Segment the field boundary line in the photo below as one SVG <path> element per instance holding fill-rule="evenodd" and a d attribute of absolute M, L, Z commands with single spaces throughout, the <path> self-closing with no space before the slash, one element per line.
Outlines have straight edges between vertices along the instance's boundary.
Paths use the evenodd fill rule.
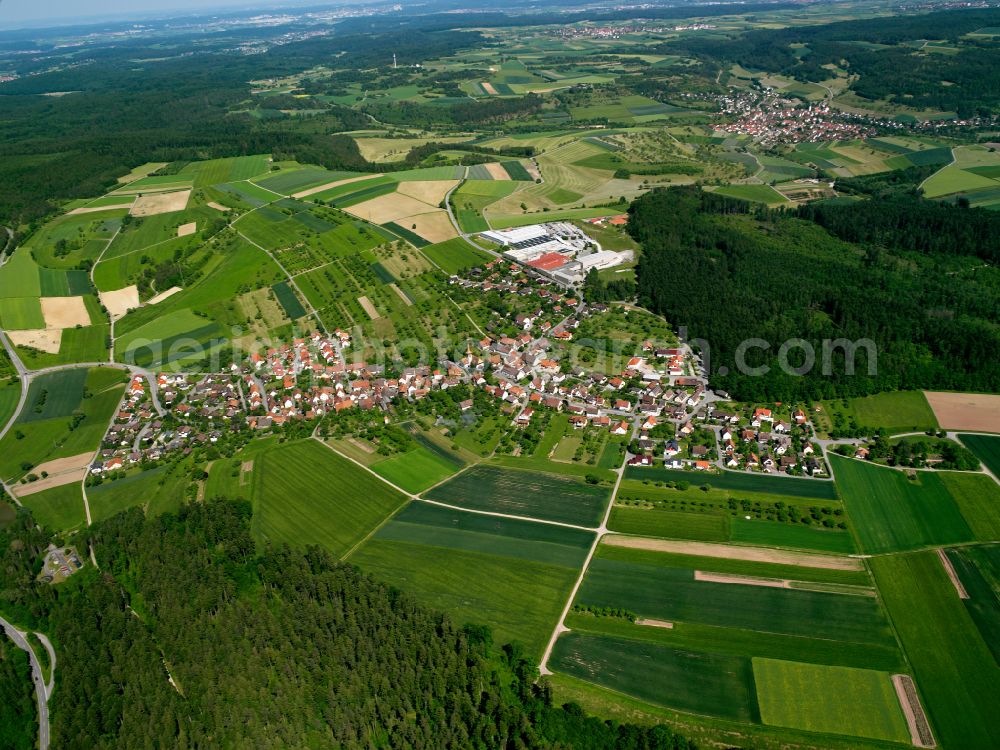
<path fill-rule="evenodd" d="M 407 491 L 390 481 L 359 461 L 341 452 L 315 435 L 311 438 L 316 440 L 333 452 L 360 467 L 394 489 L 413 501 L 441 507 L 472 514 L 524 521 L 546 525 L 563 527 L 592 533 L 599 532 L 599 527 L 588 527 L 532 517 L 467 508 L 446 503 L 423 498 Z M 477 464 L 471 464 L 469 468 Z"/>

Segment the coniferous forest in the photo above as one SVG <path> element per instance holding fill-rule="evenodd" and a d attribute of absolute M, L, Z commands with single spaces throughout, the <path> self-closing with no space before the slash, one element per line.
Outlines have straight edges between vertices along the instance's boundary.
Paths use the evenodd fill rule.
<path fill-rule="evenodd" d="M 138 507 L 92 527 L 76 543 L 93 545 L 99 564 L 58 589 L 34 582 L 39 534 L 26 514 L 0 534 L 0 589 L 15 600 L 2 602 L 5 610 L 50 633 L 59 647 L 60 689 L 53 698 L 53 747 L 117 748 L 605 748 L 667 749 L 692 747 L 666 727 L 647 728 L 604 722 L 585 715 L 577 706 L 553 707 L 547 687 L 536 685 L 537 671 L 515 644 L 493 644 L 488 628 L 457 624 L 319 550 L 256 549 L 250 534 L 250 503 L 222 501 L 186 506 L 178 513 L 147 519 Z M 11 668 L 3 658 L 0 673 L 25 671 L 15 659 Z"/>
<path fill-rule="evenodd" d="M 1000 252 L 1000 214 L 936 203 L 901 194 L 891 201 L 819 203 L 790 212 L 752 207 L 747 203 L 686 187 L 652 192 L 632 204 L 630 232 L 645 248 L 638 270 L 638 300 L 709 346 L 711 384 L 747 401 L 784 401 L 854 396 L 895 389 L 1000 390 L 1000 337 L 993 323 L 1000 313 L 1000 276 L 993 266 Z M 821 372 L 823 341 L 872 339 L 877 348 L 877 371 L 870 376 L 866 349 L 856 351 L 854 377 L 846 375 L 844 350 L 831 347 L 829 376 Z M 788 374 L 777 367 L 779 346 L 792 339 L 806 339 L 816 354 L 816 365 L 805 375 Z M 771 368 L 762 376 L 739 373 L 734 360 L 740 343 L 753 337 L 767 341 L 770 349 L 748 348 L 746 364 Z M 794 367 L 805 364 L 801 348 L 790 349 L 787 362 Z"/>

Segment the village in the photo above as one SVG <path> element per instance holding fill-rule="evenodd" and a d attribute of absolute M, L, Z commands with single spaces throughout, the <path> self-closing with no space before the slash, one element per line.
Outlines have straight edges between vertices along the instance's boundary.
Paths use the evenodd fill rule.
<path fill-rule="evenodd" d="M 685 344 L 640 340 L 616 372 L 575 365 L 574 335 L 585 322 L 613 314 L 607 305 L 582 302 L 542 275 L 503 259 L 449 278 L 448 284 L 503 306 L 488 326 L 490 333 L 437 362 L 401 368 L 364 361 L 365 344 L 346 331 L 316 332 L 252 354 L 219 373 L 157 373 L 155 393 L 142 375 L 134 374 L 90 472 L 90 482 L 100 482 L 208 446 L 241 440 L 348 412 L 371 412 L 390 425 L 400 403 L 417 404 L 434 392 L 463 387 L 487 394 L 509 418 L 509 430 L 524 430 L 545 413 L 566 412 L 572 429 L 587 432 L 602 431 L 628 440 L 628 464 L 712 472 L 725 469 L 826 478 L 827 470 L 804 410 L 798 409 L 777 415 L 767 408 L 739 409 L 708 389 L 698 358 Z M 474 398 L 462 398 L 458 409 L 474 417 Z"/>

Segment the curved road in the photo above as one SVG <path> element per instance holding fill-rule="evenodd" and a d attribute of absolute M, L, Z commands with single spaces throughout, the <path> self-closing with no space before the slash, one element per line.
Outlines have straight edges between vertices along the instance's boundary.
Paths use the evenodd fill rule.
<path fill-rule="evenodd" d="M 48 639 L 40 634 L 36 634 L 46 647 L 52 660 L 49 685 L 46 687 L 40 663 L 24 634 L 0 616 L 0 623 L 7 635 L 21 649 L 28 653 L 38 705 L 39 731 L 39 750 L 48 750 L 50 740 L 49 733 L 48 699 L 51 694 L 52 684 L 55 668 L 55 656 Z"/>

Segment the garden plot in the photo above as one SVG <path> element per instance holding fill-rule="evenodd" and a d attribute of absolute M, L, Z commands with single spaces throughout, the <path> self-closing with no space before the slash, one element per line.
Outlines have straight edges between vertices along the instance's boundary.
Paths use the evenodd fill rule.
<path fill-rule="evenodd" d="M 190 189 L 181 191 L 138 196 L 130 211 L 131 215 L 137 217 L 144 217 L 181 211 L 185 209 L 189 200 L 192 191 Z"/>

